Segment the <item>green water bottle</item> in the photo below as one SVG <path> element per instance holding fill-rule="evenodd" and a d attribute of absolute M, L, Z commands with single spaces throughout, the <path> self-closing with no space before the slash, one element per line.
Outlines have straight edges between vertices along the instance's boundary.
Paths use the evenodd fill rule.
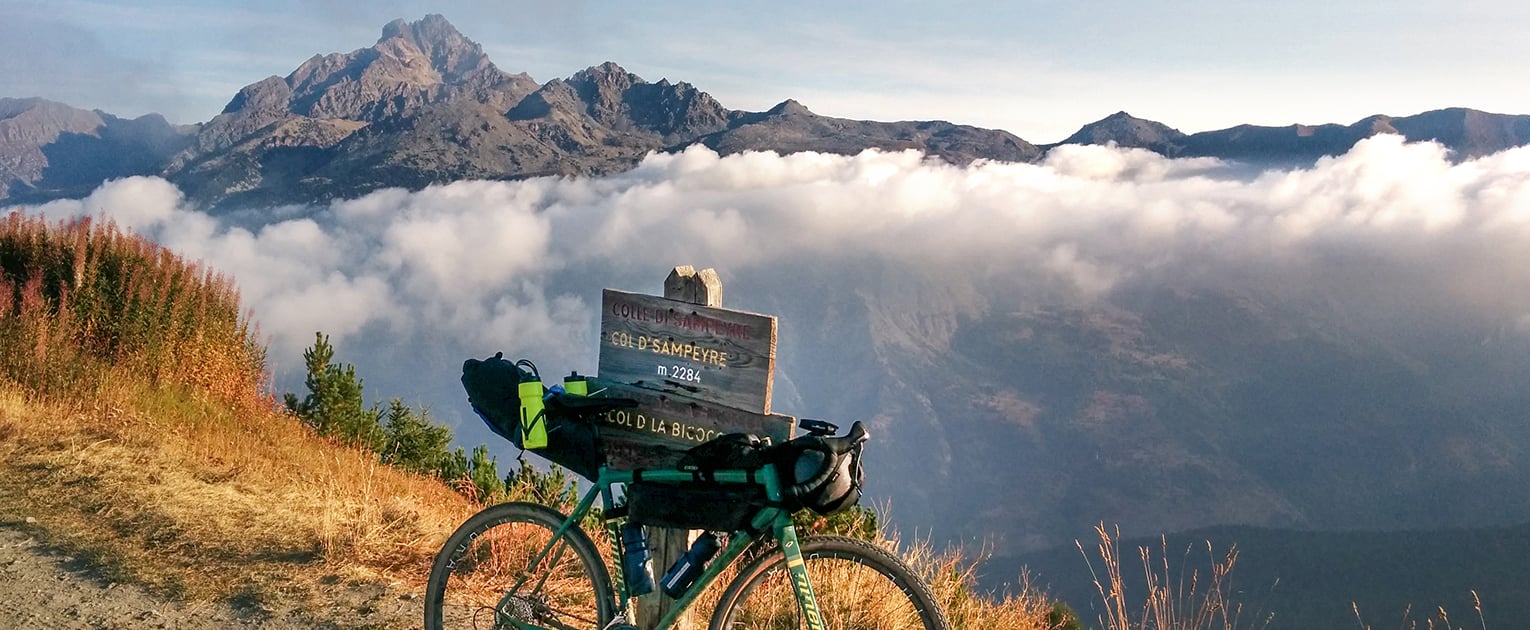
<path fill-rule="evenodd" d="M 568 394 L 583 396 L 588 396 L 588 382 L 586 377 L 579 375 L 576 371 L 564 378 L 564 391 Z"/>
<path fill-rule="evenodd" d="M 522 440 L 521 449 L 536 449 L 545 448 L 548 444 L 545 417 L 544 394 L 541 381 L 536 376 L 519 383 L 518 390 L 520 402 L 520 427 Z"/>

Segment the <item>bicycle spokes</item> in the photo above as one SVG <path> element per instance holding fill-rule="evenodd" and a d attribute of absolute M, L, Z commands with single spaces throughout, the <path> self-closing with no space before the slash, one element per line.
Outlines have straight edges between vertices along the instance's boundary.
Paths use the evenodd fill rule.
<path fill-rule="evenodd" d="M 599 630 L 599 607 L 589 575 L 578 553 L 573 553 L 567 536 L 554 540 L 550 529 L 539 523 L 501 522 L 488 527 L 465 543 L 450 567 L 443 606 L 450 612 L 473 610 L 472 621 L 459 626 L 465 628 L 507 628 L 519 625 L 533 625 L 563 630 Z"/>

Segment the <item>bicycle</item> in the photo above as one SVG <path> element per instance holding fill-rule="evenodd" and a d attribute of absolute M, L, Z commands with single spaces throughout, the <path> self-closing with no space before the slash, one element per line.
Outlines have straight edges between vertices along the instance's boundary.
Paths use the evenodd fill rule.
<path fill-rule="evenodd" d="M 727 569 L 743 559 L 742 566 L 721 595 L 708 625 L 710 629 L 797 628 L 824 630 L 918 628 L 948 630 L 947 621 L 928 585 L 895 555 L 866 541 L 840 536 L 798 536 L 789 516 L 805 496 L 832 474 L 835 466 L 825 466 L 801 480 L 779 477 L 780 456 L 815 440 L 815 451 L 831 448 L 857 457 L 869 434 L 859 421 L 843 437 L 830 437 L 838 428 L 824 421 L 802 420 L 807 435 L 759 449 L 748 467 L 619 470 L 600 465 L 592 483 L 568 516 L 536 503 L 512 502 L 491 506 L 471 517 L 451 535 L 433 562 L 425 599 L 425 628 L 431 630 L 460 627 L 577 630 L 631 628 L 627 613 L 634 601 L 625 577 L 614 582 L 599 550 L 581 525 L 599 497 L 616 567 L 624 566 L 620 526 L 630 518 L 627 505 L 614 502 L 614 488 L 621 485 L 628 500 L 634 488 L 711 488 L 746 501 L 745 517 L 725 531 L 726 543 L 655 627 L 668 630 Z M 595 425 L 594 417 L 634 403 L 626 400 L 553 394 L 548 399 L 547 413 Z M 827 592 L 829 583 L 839 585 L 842 592 Z"/>

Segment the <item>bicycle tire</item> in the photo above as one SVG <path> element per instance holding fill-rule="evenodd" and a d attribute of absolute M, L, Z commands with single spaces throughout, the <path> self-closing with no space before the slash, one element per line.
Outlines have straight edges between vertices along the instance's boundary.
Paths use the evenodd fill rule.
<path fill-rule="evenodd" d="M 601 630 L 616 614 L 609 572 L 588 535 L 579 527 L 570 528 L 544 561 L 530 567 L 532 554 L 546 543 L 567 518 L 549 507 L 531 503 L 503 503 L 486 508 L 463 523 L 449 538 L 435 558 L 426 589 L 424 612 L 425 630 L 472 629 L 511 627 L 504 621 L 508 619 L 564 630 Z M 507 592 L 523 574 L 526 578 L 519 593 Z M 503 601 L 503 610 L 495 609 Z"/>
<path fill-rule="evenodd" d="M 891 553 L 866 541 L 840 536 L 810 536 L 800 540 L 800 548 L 827 630 L 882 630 L 920 627 L 926 630 L 949 630 L 948 623 L 927 583 Z M 806 628 L 785 564 L 785 555 L 779 548 L 750 562 L 742 569 L 720 597 L 709 626 L 710 630 L 750 630 L 790 628 Z"/>

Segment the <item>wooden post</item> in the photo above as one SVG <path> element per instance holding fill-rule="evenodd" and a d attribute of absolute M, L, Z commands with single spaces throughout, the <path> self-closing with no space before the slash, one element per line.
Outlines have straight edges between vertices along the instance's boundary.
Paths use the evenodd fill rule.
<path fill-rule="evenodd" d="M 676 266 L 665 280 L 665 298 L 721 309 L 722 303 L 722 286 L 720 278 L 714 269 L 709 268 L 696 272 L 691 265 Z"/>
<path fill-rule="evenodd" d="M 716 271 L 710 268 L 697 272 L 690 265 L 676 266 L 665 280 L 665 298 L 716 308 L 722 307 L 722 285 Z M 646 531 L 656 581 L 687 551 L 698 532 L 687 530 L 648 527 Z M 653 630 L 675 603 L 656 588 L 654 592 L 638 598 L 637 625 L 644 630 Z M 676 630 L 690 630 L 697 626 L 688 614 L 681 617 L 675 626 Z"/>

